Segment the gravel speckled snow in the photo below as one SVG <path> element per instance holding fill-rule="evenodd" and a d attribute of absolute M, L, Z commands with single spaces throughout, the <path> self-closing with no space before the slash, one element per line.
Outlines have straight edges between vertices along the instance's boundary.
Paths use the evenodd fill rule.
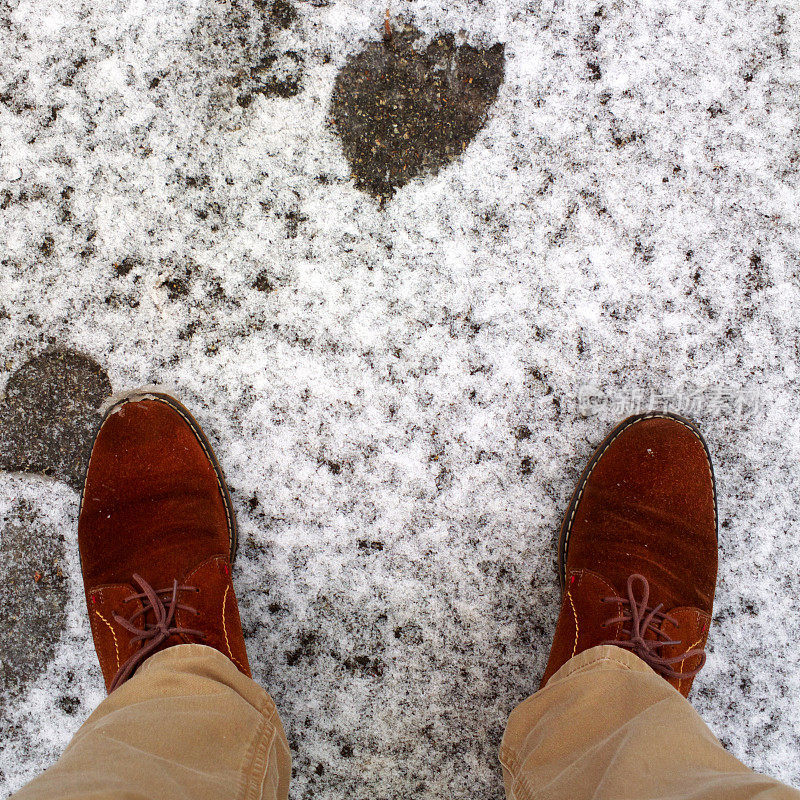
<path fill-rule="evenodd" d="M 390 16 L 422 31 L 421 49 L 441 35 L 480 50 L 503 46 L 503 81 L 467 147 L 435 174 L 419 174 L 383 203 L 357 188 L 330 112 L 339 71 L 383 36 L 386 4 L 363 1 L 5 0 L 0 8 L 0 387 L 42 352 L 79 352 L 94 361 L 116 391 L 148 383 L 174 387 L 207 430 L 231 484 L 242 533 L 236 578 L 253 671 L 278 702 L 296 760 L 292 798 L 359 799 L 400 796 L 498 798 L 502 791 L 496 752 L 507 713 L 538 685 L 558 607 L 554 541 L 561 515 L 585 460 L 632 398 L 663 395 L 663 405 L 698 418 L 715 457 L 720 497 L 721 571 L 708 662 L 692 700 L 723 742 L 749 765 L 800 786 L 800 512 L 800 398 L 798 391 L 800 280 L 800 17 L 791 3 L 714 0 L 646 3 L 430 0 L 393 4 Z M 75 539 L 77 496 L 63 461 L 16 460 L 56 477 L 0 472 L 0 549 L 4 561 L 0 625 L 16 625 L 14 642 L 1 641 L 0 794 L 10 793 L 53 761 L 104 693 L 83 611 Z M 28 658 L 28 680 L 19 681 L 23 623 L 46 658 Z M 33 568 L 42 574 L 38 592 L 13 584 Z M 608 401 L 579 414 L 586 388 Z M 62 609 L 52 620 L 39 612 L 50 602 Z M 27 529 L 36 545 L 19 547 Z"/>

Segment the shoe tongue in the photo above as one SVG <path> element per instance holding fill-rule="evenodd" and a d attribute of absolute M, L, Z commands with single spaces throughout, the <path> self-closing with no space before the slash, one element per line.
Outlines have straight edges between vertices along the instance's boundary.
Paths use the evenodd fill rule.
<path fill-rule="evenodd" d="M 690 588 L 685 582 L 679 582 L 677 576 L 671 574 L 668 568 L 641 558 L 628 557 L 626 562 L 620 561 L 621 566 L 609 563 L 602 572 L 604 576 L 616 589 L 620 598 L 628 599 L 628 582 L 632 575 L 641 575 L 647 581 L 647 594 L 646 605 L 650 610 L 661 605 L 660 612 L 668 614 L 672 608 L 693 604 L 694 597 L 680 597 L 676 591 L 676 585 L 679 589 Z M 644 582 L 635 579 L 633 586 L 634 597 L 640 605 L 644 597 Z"/>

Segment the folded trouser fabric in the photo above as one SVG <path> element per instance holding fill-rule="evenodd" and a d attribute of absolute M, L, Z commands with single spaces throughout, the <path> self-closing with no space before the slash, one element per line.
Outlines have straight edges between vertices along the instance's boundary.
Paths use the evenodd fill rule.
<path fill-rule="evenodd" d="M 168 648 L 145 661 L 132 678 L 107 697 L 78 731 L 58 762 L 14 795 L 15 800 L 286 800 L 291 770 L 288 745 L 274 703 L 264 690 L 243 674 L 220 651 L 201 645 L 187 644 Z"/>
<path fill-rule="evenodd" d="M 128 681 L 106 698 L 80 729 L 58 762 L 13 797 L 17 800 L 287 800 L 291 768 L 287 742 L 272 699 L 218 651 L 201 645 L 180 645 L 154 655 Z M 742 800 L 800 800 L 800 793 L 748 769 L 725 750 L 690 705 L 677 691 L 633 654 L 609 645 L 584 651 L 565 664 L 543 688 L 513 711 L 500 749 L 508 800 L 582 800 Z"/>
<path fill-rule="evenodd" d="M 724 749 L 687 700 L 640 659 L 628 651 L 612 646 L 599 646 L 578 654 L 557 671 L 544 687 L 512 712 L 499 753 L 509 800 L 703 800 L 740 800 L 754 798 L 761 800 L 800 800 L 800 792 L 750 770 Z"/>

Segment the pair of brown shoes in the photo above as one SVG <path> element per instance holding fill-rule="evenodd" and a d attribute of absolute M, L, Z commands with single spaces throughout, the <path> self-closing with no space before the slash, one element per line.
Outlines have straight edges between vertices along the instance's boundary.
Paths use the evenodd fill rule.
<path fill-rule="evenodd" d="M 237 545 L 235 517 L 222 472 L 199 425 L 179 402 L 165 394 L 130 394 L 107 412 L 94 444 L 84 486 L 79 523 L 79 544 L 89 617 L 99 661 L 109 692 L 125 681 L 148 656 L 178 643 L 200 643 L 218 649 L 244 673 L 250 674 L 230 569 Z M 559 575 L 564 596 L 550 658 L 542 684 L 573 655 L 599 644 L 610 643 L 631 650 L 686 696 L 705 659 L 704 648 L 711 618 L 717 566 L 716 500 L 713 473 L 707 447 L 696 427 L 687 420 L 668 413 L 651 413 L 629 418 L 612 431 L 592 457 L 576 488 L 562 526 L 559 548 Z"/>

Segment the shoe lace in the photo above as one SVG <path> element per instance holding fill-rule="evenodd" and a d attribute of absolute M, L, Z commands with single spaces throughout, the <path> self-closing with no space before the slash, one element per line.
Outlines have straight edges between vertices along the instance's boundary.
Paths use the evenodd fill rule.
<path fill-rule="evenodd" d="M 178 601 L 178 593 L 182 591 L 200 591 L 197 587 L 179 584 L 175 579 L 171 588 L 156 590 L 138 574 L 134 573 L 132 577 L 142 591 L 125 599 L 126 603 L 135 600 L 144 600 L 142 607 L 126 618 L 114 612 L 113 617 L 118 624 L 133 635 L 129 643 L 146 642 L 120 666 L 111 683 L 109 691 L 113 691 L 133 674 L 137 667 L 166 640 L 172 635 L 186 635 L 204 639 L 205 635 L 202 631 L 181 627 L 174 624 L 176 610 L 184 610 L 196 615 L 200 613 L 194 608 Z M 147 614 L 152 610 L 155 620 L 154 624 L 148 623 Z M 161 596 L 171 594 L 167 606 Z M 141 616 L 141 628 L 134 624 Z"/>
<path fill-rule="evenodd" d="M 675 618 L 662 612 L 663 603 L 652 608 L 647 605 L 650 591 L 647 579 L 642 574 L 633 574 L 627 580 L 627 598 L 615 597 L 602 598 L 602 602 L 619 603 L 628 607 L 629 612 L 604 622 L 604 627 L 619 623 L 631 623 L 630 631 L 622 630 L 628 635 L 627 639 L 610 640 L 603 643 L 630 650 L 653 669 L 664 677 L 682 679 L 694 677 L 699 673 L 706 661 L 706 655 L 703 649 L 691 649 L 679 655 L 664 657 L 659 652 L 662 647 L 680 644 L 680 640 L 671 640 L 661 627 L 663 621 L 670 621 L 677 629 L 678 623 Z M 701 661 L 696 669 L 684 672 L 675 671 L 671 666 L 700 655 Z M 642 585 L 640 599 L 636 599 L 635 583 Z M 647 631 L 652 631 L 659 639 L 644 639 Z"/>

